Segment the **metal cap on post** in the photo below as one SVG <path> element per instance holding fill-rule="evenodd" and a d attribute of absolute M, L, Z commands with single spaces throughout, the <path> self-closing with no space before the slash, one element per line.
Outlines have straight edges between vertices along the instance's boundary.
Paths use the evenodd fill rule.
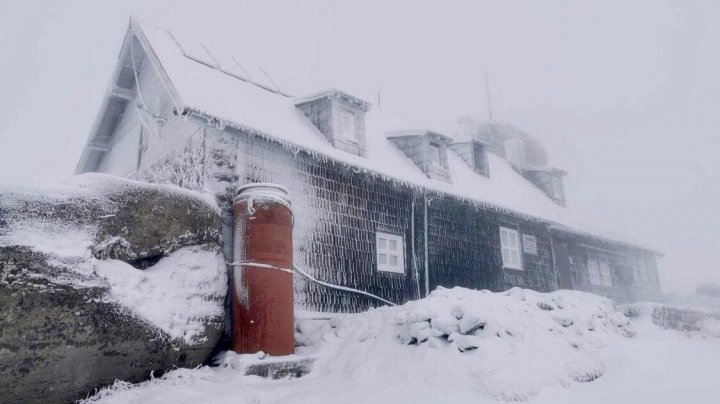
<path fill-rule="evenodd" d="M 280 185 L 267 183 L 255 183 L 240 186 L 233 201 L 233 210 L 235 239 L 233 251 L 234 262 L 232 300 L 232 349 L 239 353 L 253 353 L 261 351 L 274 356 L 294 354 L 293 252 L 292 241 L 293 213 L 286 189 Z"/>

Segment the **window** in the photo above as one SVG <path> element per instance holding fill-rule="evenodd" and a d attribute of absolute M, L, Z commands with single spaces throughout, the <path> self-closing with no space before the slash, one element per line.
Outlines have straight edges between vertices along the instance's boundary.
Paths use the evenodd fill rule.
<path fill-rule="evenodd" d="M 587 264 L 590 283 L 593 285 L 601 286 L 602 284 L 598 262 L 592 260 L 588 260 Z"/>
<path fill-rule="evenodd" d="M 440 145 L 435 143 L 430 143 L 430 160 L 431 164 L 437 167 L 441 166 L 441 154 Z"/>
<path fill-rule="evenodd" d="M 591 285 L 601 286 L 612 287 L 612 279 L 610 267 L 608 261 L 599 261 L 591 259 L 588 259 L 587 264 L 590 281 Z"/>
<path fill-rule="evenodd" d="M 341 113 L 341 135 L 343 139 L 356 142 L 357 140 L 357 136 L 356 119 L 355 114 L 350 111 L 344 110 Z"/>
<path fill-rule="evenodd" d="M 521 164 L 525 164 L 526 162 L 524 143 L 521 139 L 510 139 L 505 142 L 504 145 L 507 159 L 513 163 Z"/>
<path fill-rule="evenodd" d="M 553 176 L 552 179 L 552 192 L 553 198 L 563 200 L 561 199 L 564 199 L 563 193 L 564 195 L 562 181 L 561 177 L 557 176 Z"/>
<path fill-rule="evenodd" d="M 535 237 L 530 235 L 523 234 L 522 236 L 522 240 L 523 252 L 526 253 L 530 254 L 537 255 L 537 242 Z"/>
<path fill-rule="evenodd" d="M 500 227 L 501 248 L 503 267 L 513 269 L 522 269 L 520 249 L 518 231 L 516 230 L 503 227 Z"/>
<path fill-rule="evenodd" d="M 633 269 L 633 278 L 635 282 L 639 282 L 646 283 L 648 282 L 648 276 L 647 265 L 644 259 L 638 259 L 637 265 Z"/>
<path fill-rule="evenodd" d="M 483 146 L 473 141 L 473 162 L 475 170 L 477 170 L 486 174 L 488 170 L 488 166 L 486 154 L 485 150 Z"/>
<path fill-rule="evenodd" d="M 404 241 L 402 236 L 398 235 L 380 232 L 376 232 L 377 267 L 378 271 L 400 273 L 405 273 L 404 246 Z"/>

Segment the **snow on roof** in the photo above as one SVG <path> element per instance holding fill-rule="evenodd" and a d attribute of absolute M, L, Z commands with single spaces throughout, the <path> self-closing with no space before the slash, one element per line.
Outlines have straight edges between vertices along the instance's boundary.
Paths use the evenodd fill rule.
<path fill-rule="evenodd" d="M 519 174 L 505 159 L 489 153 L 489 177 L 478 175 L 454 153 L 448 153 L 449 169 L 452 183 L 430 179 L 386 138 L 386 132 L 408 128 L 389 123 L 398 121 L 371 109 L 366 115 L 367 157 L 362 157 L 333 147 L 296 105 L 305 100 L 291 97 L 274 90 L 267 85 L 242 78 L 217 67 L 221 60 L 239 60 L 233 56 L 184 38 L 179 38 L 162 28 L 131 18 L 131 27 L 140 35 L 144 35 L 178 95 L 186 111 L 217 120 L 227 126 L 238 128 L 294 148 L 299 148 L 322 158 L 344 163 L 381 177 L 438 192 L 449 194 L 493 207 L 565 225 L 616 240 L 623 240 L 582 220 L 569 209 L 555 203 L 542 191 Z M 243 68 L 239 63 L 233 69 Z M 638 244 L 627 240 L 627 244 Z"/>

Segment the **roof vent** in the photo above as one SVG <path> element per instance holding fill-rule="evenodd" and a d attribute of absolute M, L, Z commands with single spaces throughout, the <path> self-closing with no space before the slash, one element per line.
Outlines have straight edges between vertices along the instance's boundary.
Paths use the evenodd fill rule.
<path fill-rule="evenodd" d="M 367 151 L 366 144 L 365 114 L 371 106 L 368 102 L 335 89 L 331 89 L 297 100 L 295 104 L 297 108 L 301 110 L 334 147 L 359 156 L 365 156 Z"/>

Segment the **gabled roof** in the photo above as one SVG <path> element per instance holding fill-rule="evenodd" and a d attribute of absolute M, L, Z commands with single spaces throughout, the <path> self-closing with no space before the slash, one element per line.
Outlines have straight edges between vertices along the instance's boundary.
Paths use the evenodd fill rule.
<path fill-rule="evenodd" d="M 528 217 L 552 222 L 598 234 L 604 234 L 573 215 L 568 208 L 555 204 L 545 193 L 524 178 L 505 159 L 489 153 L 490 177 L 478 175 L 453 153 L 447 153 L 452 184 L 429 178 L 386 138 L 386 133 L 407 128 L 389 124 L 389 118 L 371 109 L 366 115 L 367 156 L 363 157 L 334 148 L 310 121 L 295 105 L 308 98 L 293 98 L 268 82 L 247 73 L 237 57 L 186 39 L 180 39 L 168 31 L 132 17 L 127 35 L 136 35 L 175 104 L 176 109 L 184 115 L 193 115 L 247 132 L 295 149 L 301 149 L 321 159 L 331 160 L 389 180 L 434 192 L 445 193 L 499 210 L 514 212 Z M 428 131 L 446 137 L 438 131 Z M 82 171 L 82 159 L 77 171 Z M 85 149 L 91 146 L 92 137 Z M 314 96 L 325 96 L 324 92 Z M 607 237 L 612 240 L 621 238 Z"/>

